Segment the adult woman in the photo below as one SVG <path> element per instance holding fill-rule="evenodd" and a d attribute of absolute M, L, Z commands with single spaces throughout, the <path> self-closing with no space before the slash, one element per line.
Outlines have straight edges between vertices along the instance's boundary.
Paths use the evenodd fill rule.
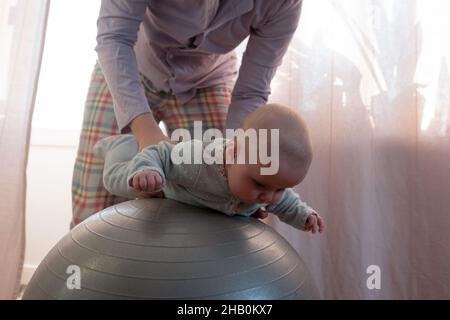
<path fill-rule="evenodd" d="M 103 0 L 99 15 L 97 40 L 98 64 L 94 71 L 87 99 L 77 159 L 75 164 L 72 188 L 73 226 L 98 211 L 123 200 L 108 194 L 102 185 L 102 163 L 92 154 L 92 147 L 101 137 L 130 131 L 136 136 L 140 149 L 167 138 L 159 128 L 158 122 L 162 120 L 170 133 L 174 129 L 182 127 L 192 130 L 194 120 L 202 120 L 203 129 L 212 128 L 237 128 L 241 120 L 259 106 L 265 103 L 270 92 L 270 82 L 286 51 L 293 34 L 297 27 L 301 9 L 302 0 L 279 0 L 273 1 L 237 0 Z M 248 36 L 248 42 L 238 74 L 235 54 L 232 50 Z"/>

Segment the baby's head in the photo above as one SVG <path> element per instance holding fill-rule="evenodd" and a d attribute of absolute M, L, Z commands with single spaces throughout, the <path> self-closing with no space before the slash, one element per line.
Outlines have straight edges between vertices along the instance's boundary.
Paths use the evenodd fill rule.
<path fill-rule="evenodd" d="M 302 182 L 306 175 L 312 160 L 312 148 L 306 124 L 296 111 L 288 107 L 277 104 L 266 104 L 249 115 L 240 126 L 241 130 L 256 129 L 257 143 L 248 139 L 240 139 L 235 136 L 231 148 L 227 148 L 228 156 L 232 156 L 234 160 L 231 164 L 227 164 L 227 174 L 230 191 L 242 201 L 249 203 L 275 203 L 279 201 L 285 189 L 295 186 Z M 267 146 L 266 150 L 273 150 L 275 154 L 270 155 L 272 162 L 277 161 L 275 174 L 263 174 L 262 168 L 273 167 L 274 163 L 268 163 L 259 156 L 256 164 L 251 164 L 249 152 L 251 144 L 260 146 L 260 141 L 264 142 Z M 261 129 L 267 129 L 267 142 L 261 139 Z M 244 164 L 237 160 L 239 155 L 244 156 L 246 160 Z M 271 133 L 275 132 L 274 129 L 278 129 L 279 141 Z M 278 150 L 278 157 L 274 158 Z"/>

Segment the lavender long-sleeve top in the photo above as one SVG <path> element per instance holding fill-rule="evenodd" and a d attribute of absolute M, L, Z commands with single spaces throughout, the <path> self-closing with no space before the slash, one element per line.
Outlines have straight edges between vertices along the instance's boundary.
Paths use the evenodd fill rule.
<path fill-rule="evenodd" d="M 237 77 L 227 120 L 227 127 L 235 129 L 247 115 L 266 102 L 270 91 L 270 83 L 296 29 L 300 15 L 302 0 L 102 0 L 98 24 L 97 45 L 98 59 L 113 97 L 116 118 L 120 129 L 124 129 L 135 117 L 151 110 L 140 82 L 139 72 L 149 79 L 155 91 L 172 92 L 182 104 L 194 96 L 197 89 L 231 81 Z M 233 51 L 248 35 L 249 37 L 239 73 L 236 64 L 236 57 Z"/>

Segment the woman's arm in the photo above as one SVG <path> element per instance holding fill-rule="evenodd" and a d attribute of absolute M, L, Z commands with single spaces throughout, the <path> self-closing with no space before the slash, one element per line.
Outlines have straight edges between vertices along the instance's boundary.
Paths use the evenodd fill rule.
<path fill-rule="evenodd" d="M 114 101 L 114 109 L 119 128 L 123 133 L 130 128 L 138 141 L 141 150 L 146 146 L 155 144 L 168 138 L 161 131 L 152 114 L 141 83 L 135 54 L 133 48 L 137 40 L 139 27 L 144 17 L 149 0 L 102 0 L 98 22 L 97 43 L 96 50 L 98 54 L 98 59 Z"/>
<path fill-rule="evenodd" d="M 232 99 L 227 118 L 227 128 L 234 129 L 238 128 L 241 122 L 246 116 L 255 110 L 260 106 L 265 104 L 270 93 L 270 83 L 275 74 L 277 67 L 281 64 L 282 59 L 288 48 L 290 42 L 298 25 L 301 12 L 302 0 L 286 0 L 284 1 L 273 1 L 273 9 L 266 21 L 260 26 L 252 30 L 247 45 L 239 72 L 239 75 L 233 90 Z"/>

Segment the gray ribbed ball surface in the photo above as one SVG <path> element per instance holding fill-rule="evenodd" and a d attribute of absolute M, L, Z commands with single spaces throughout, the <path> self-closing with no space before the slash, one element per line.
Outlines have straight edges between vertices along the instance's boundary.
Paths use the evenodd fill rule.
<path fill-rule="evenodd" d="M 213 211 L 182 204 L 168 199 L 144 199 L 125 202 L 99 212 L 75 227 L 50 251 L 38 268 L 25 291 L 23 299 L 251 299 L 318 299 L 317 291 L 302 260 L 286 240 L 270 227 L 253 218 L 232 217 Z M 81 289 L 68 289 L 67 280 L 73 273 L 65 273 L 70 265 L 79 265 Z"/>

